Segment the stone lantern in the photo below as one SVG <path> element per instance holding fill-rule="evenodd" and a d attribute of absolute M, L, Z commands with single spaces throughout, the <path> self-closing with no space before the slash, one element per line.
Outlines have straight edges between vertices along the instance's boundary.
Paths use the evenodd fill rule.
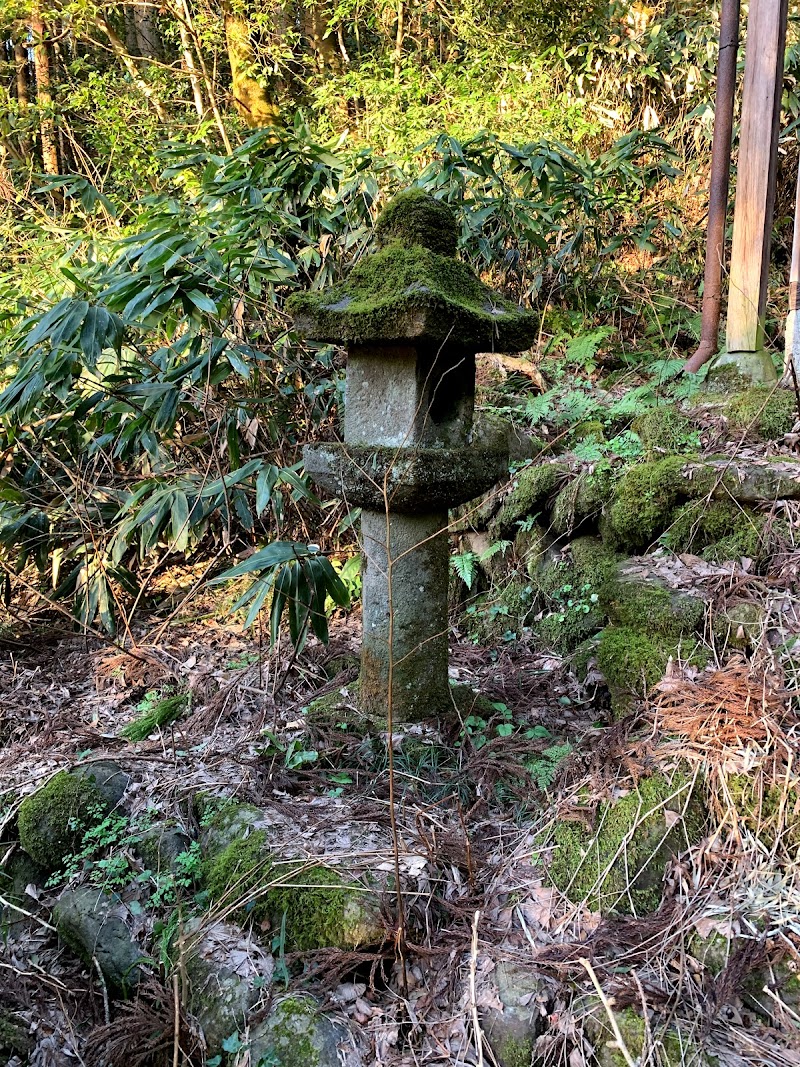
<path fill-rule="evenodd" d="M 309 339 L 346 346 L 347 360 L 343 442 L 309 444 L 304 449 L 305 467 L 314 484 L 362 509 L 363 591 L 363 631 L 358 703 L 366 718 L 385 722 L 391 692 L 393 722 L 408 722 L 453 712 L 448 677 L 448 510 L 483 493 L 507 474 L 508 453 L 505 435 L 481 442 L 473 427 L 476 352 L 515 352 L 529 348 L 539 332 L 534 316 L 489 290 L 456 255 L 458 228 L 451 207 L 416 188 L 396 197 L 381 214 L 375 228 L 377 251 L 359 261 L 342 284 L 293 296 L 287 304 L 299 333 Z"/>

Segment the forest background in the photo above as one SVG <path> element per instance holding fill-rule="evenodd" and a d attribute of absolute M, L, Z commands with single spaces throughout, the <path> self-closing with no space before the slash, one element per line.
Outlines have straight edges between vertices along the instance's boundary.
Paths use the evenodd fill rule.
<path fill-rule="evenodd" d="M 35 594 L 31 605 L 69 604 L 84 627 L 114 631 L 149 594 L 160 569 L 177 559 L 202 559 L 201 575 L 276 538 L 346 544 L 354 516 L 335 503 L 320 511 L 298 464 L 301 442 L 332 431 L 344 370 L 334 348 L 303 344 L 292 334 L 284 300 L 298 288 L 327 285 L 369 248 L 372 221 L 387 197 L 413 181 L 460 207 L 462 254 L 495 286 L 542 313 L 537 359 L 551 361 L 545 395 L 500 393 L 489 398 L 495 408 L 533 426 L 544 414 L 557 426 L 591 417 L 597 368 L 639 374 L 625 401 L 633 412 L 689 389 L 679 370 L 696 343 L 719 16 L 718 4 L 539 0 L 303 0 L 293 3 L 198 0 L 105 4 L 87 0 L 5 0 L 0 17 L 0 336 L 2 447 L 0 522 L 6 602 Z M 798 38 L 792 4 L 786 66 L 770 341 L 779 348 L 796 162 Z M 304 573 L 295 591 L 318 622 L 319 599 L 340 591 L 330 573 Z M 268 580 L 245 595 L 252 621 L 268 595 Z M 280 551 L 256 556 L 249 569 L 287 563 Z"/>

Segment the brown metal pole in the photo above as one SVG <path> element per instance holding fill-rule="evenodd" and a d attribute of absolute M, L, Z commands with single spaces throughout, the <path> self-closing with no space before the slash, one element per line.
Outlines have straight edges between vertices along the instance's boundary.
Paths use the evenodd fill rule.
<path fill-rule="evenodd" d="M 720 23 L 720 38 L 712 147 L 711 166 L 700 345 L 684 367 L 685 372 L 695 373 L 717 352 L 721 304 L 722 275 L 725 247 L 725 232 L 730 174 L 733 116 L 739 38 L 740 0 L 722 0 Z"/>

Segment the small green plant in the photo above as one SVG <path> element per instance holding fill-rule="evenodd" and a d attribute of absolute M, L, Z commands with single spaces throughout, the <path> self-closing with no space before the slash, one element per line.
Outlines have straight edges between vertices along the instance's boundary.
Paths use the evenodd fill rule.
<path fill-rule="evenodd" d="M 262 730 L 262 736 L 267 741 L 261 752 L 265 754 L 272 752 L 283 756 L 283 763 L 286 769 L 295 770 L 317 761 L 320 753 L 316 750 L 308 750 L 303 748 L 303 738 L 295 738 L 284 744 L 271 730 Z"/>
<path fill-rule="evenodd" d="M 571 583 L 565 583 L 550 594 L 557 607 L 546 617 L 553 618 L 562 623 L 566 622 L 570 614 L 585 615 L 589 614 L 598 602 L 598 594 L 592 591 L 592 586 L 590 582 L 586 581 L 576 587 Z"/>
<path fill-rule="evenodd" d="M 539 788 L 544 791 L 553 784 L 559 764 L 572 752 L 572 745 L 568 742 L 561 744 L 554 745 L 544 750 L 537 759 L 526 762 L 525 767 Z"/>
<path fill-rule="evenodd" d="M 120 852 L 105 855 L 109 850 L 118 849 L 132 841 L 128 817 L 118 812 L 113 812 L 100 819 L 102 811 L 98 809 L 92 814 L 101 820 L 83 832 L 79 849 L 66 857 L 63 868 L 51 876 L 47 883 L 51 887 L 71 880 L 81 873 L 88 873 L 90 880 L 95 884 L 117 888 L 124 886 L 131 880 L 133 873 L 127 857 Z"/>
<path fill-rule="evenodd" d="M 171 724 L 189 707 L 190 698 L 188 693 L 172 693 L 162 690 L 149 691 L 137 707 L 139 716 L 121 730 L 120 735 L 128 740 L 136 742 L 144 740 L 153 733 Z"/>
<path fill-rule="evenodd" d="M 480 553 L 468 551 L 451 556 L 451 567 L 464 582 L 470 590 L 476 577 L 478 565 L 486 562 L 498 554 L 504 554 L 511 547 L 511 542 L 507 540 L 501 540 L 494 543 Z"/>

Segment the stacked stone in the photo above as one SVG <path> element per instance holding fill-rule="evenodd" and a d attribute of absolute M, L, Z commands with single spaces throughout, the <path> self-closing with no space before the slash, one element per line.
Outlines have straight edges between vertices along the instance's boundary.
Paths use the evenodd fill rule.
<path fill-rule="evenodd" d="M 317 485 L 362 509 L 363 585 L 363 630 L 358 706 L 367 718 L 385 719 L 390 697 L 394 723 L 444 715 L 453 707 L 448 682 L 448 511 L 484 493 L 508 473 L 508 450 L 505 436 L 474 443 L 475 354 L 480 351 L 515 352 L 531 347 L 539 328 L 534 316 L 490 291 L 456 255 L 458 228 L 451 208 L 420 190 L 409 190 L 390 203 L 376 223 L 377 251 L 356 265 L 343 285 L 297 295 L 288 303 L 298 331 L 309 339 L 346 346 L 348 355 L 343 442 L 307 445 L 304 452 L 306 470 Z"/>

